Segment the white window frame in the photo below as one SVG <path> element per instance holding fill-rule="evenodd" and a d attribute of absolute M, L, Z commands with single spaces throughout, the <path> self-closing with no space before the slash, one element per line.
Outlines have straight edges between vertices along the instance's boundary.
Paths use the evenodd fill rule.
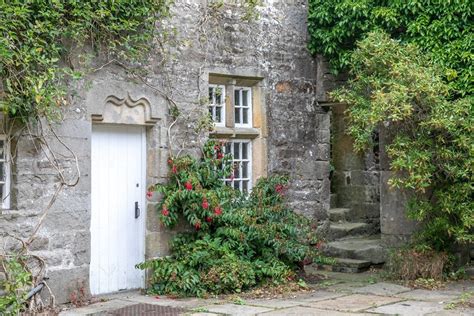
<path fill-rule="evenodd" d="M 253 110 L 252 97 L 252 91 L 251 87 L 240 87 L 236 86 L 234 89 L 234 103 L 232 107 L 234 112 L 234 122 L 235 120 L 235 111 L 239 109 L 240 115 L 240 120 L 243 121 L 243 110 L 244 108 L 248 108 L 248 123 L 239 123 L 235 122 L 235 127 L 242 128 L 252 128 L 253 126 L 253 121 L 252 114 Z M 248 98 L 247 102 L 248 106 L 246 107 L 243 106 L 243 91 L 247 91 L 247 98 Z M 237 91 L 239 94 L 239 98 L 240 104 L 238 105 L 237 106 L 236 101 L 235 94 Z"/>
<path fill-rule="evenodd" d="M 213 88 L 212 96 L 213 97 L 209 99 L 209 108 L 211 116 L 212 121 L 214 122 L 215 126 L 225 126 L 226 118 L 225 104 L 226 96 L 225 89 L 225 85 L 211 84 L 209 84 L 209 89 Z M 220 87 L 221 91 L 221 102 L 218 106 L 215 101 L 215 89 Z M 221 108 L 221 121 L 216 121 L 216 110 L 217 106 Z"/>
<path fill-rule="evenodd" d="M 0 134 L 0 140 L 3 141 L 3 157 L 0 157 L 0 162 L 3 162 L 4 181 L 0 180 L 0 184 L 3 184 L 3 188 L 1 205 L 2 209 L 10 209 L 10 163 L 9 148 L 7 136 L 4 134 Z"/>
<path fill-rule="evenodd" d="M 235 189 L 235 183 L 238 183 L 238 189 L 243 193 L 243 183 L 248 180 L 248 184 L 246 193 L 250 193 L 253 187 L 252 178 L 253 159 L 252 152 L 252 140 L 246 139 L 236 139 L 234 140 L 228 140 L 227 144 L 231 144 L 231 152 L 232 158 L 231 163 L 235 166 L 237 162 L 239 169 L 239 177 L 235 177 L 231 178 L 232 175 L 225 179 L 223 179 L 225 183 Z M 242 147 L 244 146 L 239 145 L 239 158 L 237 159 L 234 158 L 234 147 L 236 143 L 246 143 L 248 147 L 247 159 L 242 159 Z M 247 177 L 243 178 L 242 165 L 243 162 L 248 162 L 247 171 Z M 224 146 L 224 152 L 228 149 Z"/>

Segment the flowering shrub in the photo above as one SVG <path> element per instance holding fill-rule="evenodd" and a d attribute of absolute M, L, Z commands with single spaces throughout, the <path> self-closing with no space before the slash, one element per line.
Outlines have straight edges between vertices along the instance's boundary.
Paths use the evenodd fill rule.
<path fill-rule="evenodd" d="M 255 185 L 251 194 L 247 196 L 239 191 L 225 185 L 222 179 L 231 174 L 232 168 L 229 155 L 223 155 L 222 144 L 210 140 L 204 147 L 202 159 L 198 160 L 188 156 L 169 160 L 170 170 L 169 182 L 165 185 L 158 185 L 152 189 L 162 193 L 163 199 L 159 205 L 160 219 L 164 226 L 173 228 L 182 218 L 189 227 L 188 231 L 179 234 L 171 241 L 171 255 L 142 263 L 139 268 L 152 270 L 152 286 L 150 291 L 159 294 L 166 294 L 192 296 L 200 296 L 210 293 L 216 294 L 238 292 L 266 282 L 281 283 L 295 278 L 295 269 L 300 265 L 314 261 L 325 261 L 315 246 L 317 242 L 308 219 L 296 214 L 284 205 L 284 195 L 287 179 L 280 176 L 262 179 Z"/>

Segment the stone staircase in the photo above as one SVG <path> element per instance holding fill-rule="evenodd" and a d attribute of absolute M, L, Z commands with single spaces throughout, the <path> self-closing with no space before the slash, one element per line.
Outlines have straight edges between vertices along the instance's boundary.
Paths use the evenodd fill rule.
<path fill-rule="evenodd" d="M 336 198 L 335 194 L 331 194 L 331 208 L 329 211 L 330 226 L 326 237 L 327 241 L 323 252 L 328 256 L 335 258 L 336 263 L 329 268 L 336 272 L 344 272 L 355 273 L 364 271 L 375 265 L 380 265 L 384 263 L 387 255 L 386 250 L 381 244 L 379 225 L 366 222 L 355 214 L 350 208 L 342 208 L 336 207 Z"/>

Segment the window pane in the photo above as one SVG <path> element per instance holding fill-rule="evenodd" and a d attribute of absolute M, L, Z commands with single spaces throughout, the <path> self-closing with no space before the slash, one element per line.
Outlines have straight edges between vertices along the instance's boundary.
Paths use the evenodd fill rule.
<path fill-rule="evenodd" d="M 242 159 L 248 159 L 248 143 L 242 143 Z"/>
<path fill-rule="evenodd" d="M 242 165 L 242 178 L 246 178 L 250 177 L 248 176 L 249 174 L 248 169 L 249 165 L 248 167 L 248 162 L 243 162 Z"/>
<path fill-rule="evenodd" d="M 242 181 L 242 191 L 244 192 L 248 192 L 249 182 L 247 179 L 246 181 Z"/>
<path fill-rule="evenodd" d="M 0 162 L 0 181 L 4 182 L 5 180 L 5 174 L 4 172 L 5 164 L 4 162 Z"/>
<path fill-rule="evenodd" d="M 215 103 L 217 104 L 221 104 L 222 102 L 222 93 L 221 89 L 217 88 L 216 87 L 215 99 Z"/>
<path fill-rule="evenodd" d="M 227 142 L 225 145 L 224 149 L 224 153 L 229 154 L 227 153 L 232 153 L 231 147 L 232 149 L 232 144 L 231 142 Z"/>
<path fill-rule="evenodd" d="M 243 110 L 243 118 L 242 122 L 243 124 L 247 124 L 249 123 L 248 116 L 248 110 L 250 109 L 246 108 L 241 109 Z"/>
<path fill-rule="evenodd" d="M 239 189 L 240 191 L 240 181 L 235 181 L 234 183 L 234 187 L 235 189 Z"/>
<path fill-rule="evenodd" d="M 4 147 L 5 143 L 4 140 L 0 140 L 0 159 L 5 159 L 4 152 Z"/>
<path fill-rule="evenodd" d="M 221 110 L 222 108 L 220 107 L 216 107 L 215 109 L 216 113 L 215 117 L 215 121 L 219 123 L 222 122 L 221 117 Z"/>
<path fill-rule="evenodd" d="M 240 159 L 240 143 L 237 142 L 232 145 L 234 145 L 234 149 L 233 158 L 236 159 Z"/>
<path fill-rule="evenodd" d="M 215 103 L 213 101 L 213 88 L 211 87 L 209 87 L 209 103 L 211 104 Z"/>
<path fill-rule="evenodd" d="M 239 177 L 240 179 L 240 163 L 235 163 L 234 166 L 234 178 L 238 179 Z"/>
<path fill-rule="evenodd" d="M 227 186 L 232 186 L 232 182 L 230 181 L 226 181 L 225 184 Z"/>
<path fill-rule="evenodd" d="M 240 124 L 241 123 L 240 114 L 240 108 L 236 108 L 235 111 L 235 122 L 236 124 Z"/>
<path fill-rule="evenodd" d="M 234 93 L 234 103 L 236 106 L 240 105 L 240 90 L 235 90 Z"/>
<path fill-rule="evenodd" d="M 243 90 L 242 92 L 242 96 L 243 106 L 248 107 L 248 92 L 247 90 Z"/>

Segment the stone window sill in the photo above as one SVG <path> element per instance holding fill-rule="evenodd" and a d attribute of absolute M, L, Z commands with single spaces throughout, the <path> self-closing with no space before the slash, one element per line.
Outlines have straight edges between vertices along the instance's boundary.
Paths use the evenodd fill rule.
<path fill-rule="evenodd" d="M 213 137 L 232 138 L 241 138 L 252 139 L 256 138 L 260 136 L 260 131 L 259 129 L 251 128 L 238 128 L 220 127 L 216 126 L 214 131 L 209 134 Z"/>

